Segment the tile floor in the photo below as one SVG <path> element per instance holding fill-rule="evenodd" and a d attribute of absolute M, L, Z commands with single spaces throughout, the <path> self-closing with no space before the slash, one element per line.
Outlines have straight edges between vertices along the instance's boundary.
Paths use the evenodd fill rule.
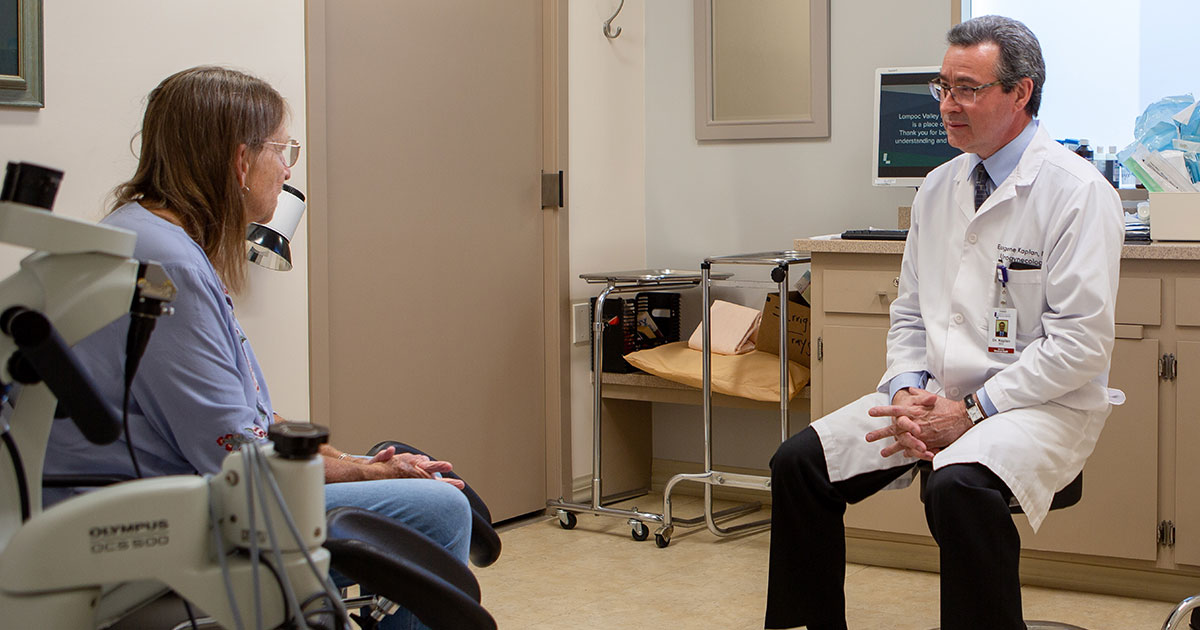
<path fill-rule="evenodd" d="M 503 629 L 588 629 L 632 627 L 737 630 L 761 629 L 764 609 L 769 533 L 763 532 L 735 538 L 717 538 L 704 528 L 678 529 L 668 548 L 656 549 L 652 534 L 646 542 L 632 541 L 629 526 L 620 519 L 579 514 L 577 528 L 563 531 L 556 519 L 546 517 L 530 519 L 502 529 L 503 555 L 494 566 L 475 570 L 484 594 L 483 602 Z M 848 623 L 852 630 L 928 630 L 937 626 L 937 574 L 852 565 L 847 570 Z M 1023 590 L 1026 619 L 1052 619 L 1094 630 L 1158 630 L 1175 605 L 1171 603 L 1027 587 Z M 679 497 L 674 500 L 676 518 L 700 514 L 699 498 Z M 622 504 L 658 512 L 661 508 L 649 496 Z M 764 518 L 765 512 L 747 518 Z"/>

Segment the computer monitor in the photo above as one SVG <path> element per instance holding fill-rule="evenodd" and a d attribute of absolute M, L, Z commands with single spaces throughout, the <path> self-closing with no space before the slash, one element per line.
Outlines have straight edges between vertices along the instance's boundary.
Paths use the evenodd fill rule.
<path fill-rule="evenodd" d="M 919 186 L 930 171 L 962 152 L 948 144 L 939 111 L 939 104 L 930 94 L 928 83 L 939 74 L 939 67 L 908 67 L 904 68 L 878 68 L 875 73 L 873 154 L 872 163 L 872 181 L 875 186 Z"/>

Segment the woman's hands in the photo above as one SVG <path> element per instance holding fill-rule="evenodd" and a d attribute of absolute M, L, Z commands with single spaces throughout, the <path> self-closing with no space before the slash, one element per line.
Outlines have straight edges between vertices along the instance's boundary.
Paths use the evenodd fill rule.
<path fill-rule="evenodd" d="M 385 476 L 379 478 L 425 478 L 442 480 L 460 489 L 465 488 L 465 483 L 458 479 L 441 477 L 440 473 L 451 472 L 452 464 L 446 461 L 434 460 L 425 455 L 420 455 L 409 453 L 396 453 L 395 447 L 390 446 L 375 454 L 370 460 L 363 460 L 366 466 L 380 466 L 380 470 L 386 471 Z"/>
<path fill-rule="evenodd" d="M 465 483 L 459 479 L 442 477 L 440 473 L 450 472 L 453 468 L 450 462 L 432 459 L 427 456 L 408 453 L 397 453 L 394 447 L 389 446 L 369 458 L 352 456 L 341 452 L 327 445 L 322 445 L 320 453 L 325 457 L 326 483 L 402 478 L 431 479 L 442 481 L 460 489 L 465 488 Z"/>
<path fill-rule="evenodd" d="M 890 436 L 896 441 L 881 451 L 883 458 L 902 451 L 907 456 L 931 461 L 935 454 L 952 443 L 973 426 L 967 415 L 964 402 L 955 401 L 919 388 L 907 388 L 898 391 L 891 405 L 873 407 L 867 411 L 873 417 L 892 416 L 892 426 L 870 432 L 866 436 L 867 442 L 874 442 Z"/>

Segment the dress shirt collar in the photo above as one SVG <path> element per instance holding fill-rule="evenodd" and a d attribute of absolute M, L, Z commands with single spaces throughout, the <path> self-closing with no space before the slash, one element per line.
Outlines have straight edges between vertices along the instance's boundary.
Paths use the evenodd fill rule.
<path fill-rule="evenodd" d="M 999 187 L 1017 167 L 1021 157 L 1032 140 L 1036 132 L 1039 122 L 1035 119 L 1029 122 L 1019 135 L 987 159 L 982 161 L 994 186 L 992 190 Z M 981 160 L 977 154 L 972 154 L 968 172 L 974 169 Z"/>

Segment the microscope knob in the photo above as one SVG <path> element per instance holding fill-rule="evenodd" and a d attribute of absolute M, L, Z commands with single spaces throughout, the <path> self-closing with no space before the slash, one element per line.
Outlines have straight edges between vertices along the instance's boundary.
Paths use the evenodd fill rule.
<path fill-rule="evenodd" d="M 268 437 L 273 443 L 276 454 L 286 459 L 307 459 L 315 456 L 318 452 L 320 445 L 328 442 L 329 431 L 325 427 L 313 424 L 296 422 L 273 423 L 268 429 Z"/>

